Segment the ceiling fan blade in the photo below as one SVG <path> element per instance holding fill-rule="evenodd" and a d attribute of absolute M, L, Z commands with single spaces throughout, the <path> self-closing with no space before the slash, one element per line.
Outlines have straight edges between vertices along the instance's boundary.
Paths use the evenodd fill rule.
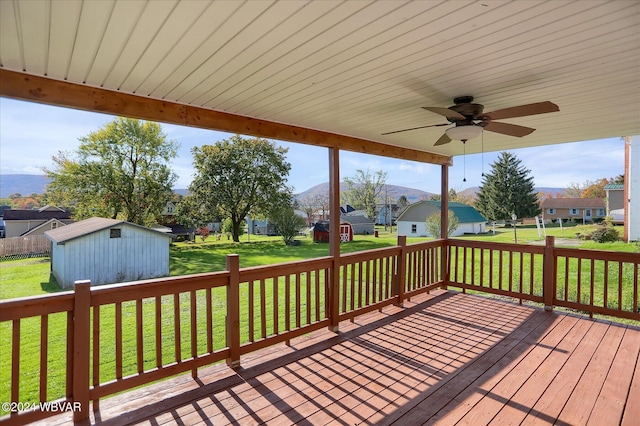
<path fill-rule="evenodd" d="M 442 135 L 434 145 L 435 146 L 443 145 L 448 143 L 452 140 L 446 133 Z"/>
<path fill-rule="evenodd" d="M 488 117 L 493 120 L 519 117 L 554 112 L 559 111 L 559 107 L 551 102 L 548 101 L 542 102 L 507 108 L 482 114 L 481 117 Z"/>
<path fill-rule="evenodd" d="M 511 136 L 522 137 L 531 134 L 535 129 L 527 127 L 505 123 L 495 122 L 490 122 L 482 127 L 486 130 Z"/>
<path fill-rule="evenodd" d="M 455 111 L 448 108 L 440 107 L 421 107 L 424 109 L 440 115 L 442 115 L 448 118 L 455 119 L 465 119 L 465 116 Z"/>
<path fill-rule="evenodd" d="M 386 135 L 403 132 L 413 130 L 421 129 L 430 127 L 434 127 L 447 126 L 452 124 L 450 123 L 441 123 L 443 124 L 428 125 L 405 129 L 394 131 L 389 132 L 381 134 L 382 135 Z"/>

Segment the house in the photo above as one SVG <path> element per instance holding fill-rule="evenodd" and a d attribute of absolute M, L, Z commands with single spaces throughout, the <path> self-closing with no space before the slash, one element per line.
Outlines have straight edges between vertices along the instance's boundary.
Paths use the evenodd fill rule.
<path fill-rule="evenodd" d="M 8 209 L 4 211 L 3 218 L 5 229 L 5 238 L 22 236 L 47 222 L 49 223 L 50 229 L 54 229 L 61 224 L 67 225 L 73 222 L 69 212 L 61 208 L 48 205 L 38 209 Z M 55 219 L 55 221 L 50 220 Z"/>
<path fill-rule="evenodd" d="M 580 221 L 592 221 L 596 219 L 601 219 L 606 216 L 605 203 L 604 199 L 600 198 L 549 198 L 542 200 L 541 205 L 543 220 L 550 222 L 558 219 Z"/>
<path fill-rule="evenodd" d="M 97 285 L 161 277 L 169 275 L 169 245 L 174 235 L 120 220 L 94 217 L 65 226 L 46 231 L 45 235 L 52 241 L 51 262 L 52 272 L 61 288 L 67 289 L 72 288 L 76 280 L 91 280 L 92 285 Z"/>
<path fill-rule="evenodd" d="M 390 225 L 394 224 L 401 210 L 401 206 L 397 204 L 382 204 L 377 206 L 375 222 L 382 225 Z"/>
<path fill-rule="evenodd" d="M 624 184 L 608 184 L 603 187 L 606 193 L 606 215 L 609 216 L 611 211 L 614 210 L 624 209 Z"/>
<path fill-rule="evenodd" d="M 398 217 L 396 222 L 398 235 L 406 236 L 421 237 L 429 236 L 426 225 L 426 219 L 433 214 L 440 214 L 441 210 L 441 205 L 440 201 L 426 200 L 422 200 L 406 207 Z M 486 219 L 473 207 L 462 203 L 454 202 L 449 202 L 449 210 L 455 215 L 459 222 L 458 228 L 449 236 L 457 236 L 465 234 L 477 234 L 485 232 Z"/>

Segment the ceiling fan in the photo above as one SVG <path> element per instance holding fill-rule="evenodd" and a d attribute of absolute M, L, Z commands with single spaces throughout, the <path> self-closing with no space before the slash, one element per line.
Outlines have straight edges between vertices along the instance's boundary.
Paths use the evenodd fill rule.
<path fill-rule="evenodd" d="M 483 129 L 494 132 L 517 137 L 522 137 L 532 133 L 536 129 L 507 123 L 494 122 L 493 120 L 527 116 L 559 111 L 559 107 L 550 101 L 529 104 L 483 113 L 484 106 L 473 102 L 473 96 L 462 96 L 454 99 L 455 105 L 448 108 L 442 107 L 421 107 L 424 109 L 446 117 L 449 123 L 423 126 L 383 133 L 385 135 L 430 127 L 447 126 L 453 123 L 455 126 L 447 129 L 434 145 L 435 146 L 446 144 L 454 140 L 460 140 L 464 142 L 480 135 Z"/>

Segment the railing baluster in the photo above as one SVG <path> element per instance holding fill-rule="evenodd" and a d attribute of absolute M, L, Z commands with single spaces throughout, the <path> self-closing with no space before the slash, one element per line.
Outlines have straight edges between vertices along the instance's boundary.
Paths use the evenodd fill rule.
<path fill-rule="evenodd" d="M 266 287 L 265 280 L 263 277 L 260 281 L 260 288 L 261 310 L 261 337 L 262 339 L 266 338 L 266 319 L 267 315 L 266 310 Z"/>
<path fill-rule="evenodd" d="M 291 329 L 291 304 L 290 297 L 291 293 L 290 286 L 290 275 L 286 275 L 285 278 L 285 330 L 288 331 Z M 274 278 L 275 281 L 278 278 Z M 287 340 L 287 345 L 289 342 Z"/>
<path fill-rule="evenodd" d="M 155 356 L 156 360 L 156 367 L 159 368 L 163 365 L 162 354 L 162 296 L 156 296 L 154 305 L 155 311 L 155 348 L 156 352 Z"/>
<path fill-rule="evenodd" d="M 197 341 L 197 295 L 195 290 L 190 291 L 190 308 L 191 348 L 191 358 L 194 359 L 198 356 Z M 197 368 L 193 368 L 191 371 L 192 378 L 197 378 Z"/>
<path fill-rule="evenodd" d="M 19 392 L 20 364 L 20 332 L 21 324 L 20 319 L 14 319 L 12 322 L 12 348 L 11 371 L 11 401 L 16 402 L 20 401 Z"/>
<path fill-rule="evenodd" d="M 618 271 L 618 310 L 622 310 L 622 303 L 623 295 L 622 291 L 623 277 L 623 262 L 617 262 L 619 266 Z"/>
<path fill-rule="evenodd" d="M 40 317 L 41 321 L 40 340 L 40 372 L 39 395 L 40 402 L 47 402 L 47 393 L 48 371 L 47 367 L 48 355 L 48 315 L 45 314 Z"/>
<path fill-rule="evenodd" d="M 180 362 L 182 360 L 181 347 L 181 331 L 180 326 L 181 322 L 180 313 L 180 297 L 179 293 L 174 293 L 174 342 L 175 358 L 176 362 Z"/>
<path fill-rule="evenodd" d="M 602 304 L 605 308 L 609 306 L 609 276 L 608 278 L 609 270 L 609 265 L 605 261 L 604 270 L 604 276 L 602 281 L 602 285 L 604 289 L 604 299 Z M 594 283 L 595 281 L 595 259 L 591 259 L 591 282 Z"/>
<path fill-rule="evenodd" d="M 248 288 L 248 331 L 249 341 L 252 342 L 254 341 L 254 318 L 255 314 L 254 309 L 254 282 L 252 281 L 247 282 Z"/>
<path fill-rule="evenodd" d="M 122 331 L 122 302 L 115 302 L 115 339 L 116 373 L 116 378 L 120 380 L 123 376 L 123 363 L 122 356 L 123 352 Z"/>
<path fill-rule="evenodd" d="M 92 385 L 95 387 L 99 386 L 100 382 L 100 314 L 101 306 L 93 306 L 93 327 L 92 334 L 93 332 L 92 353 L 93 357 L 92 362 Z M 94 411 L 95 410 L 99 409 L 99 400 L 95 400 L 93 404 Z"/>
<path fill-rule="evenodd" d="M 205 292 L 206 302 L 206 312 L 207 334 L 207 353 L 213 353 L 214 349 L 213 340 L 213 318 L 212 295 L 212 291 L 210 287 L 208 287 Z"/>
<path fill-rule="evenodd" d="M 312 286 L 313 282 L 312 277 L 312 271 L 306 271 L 306 281 L 305 279 L 306 286 L 306 314 L 307 312 L 306 318 L 307 324 L 312 324 L 312 314 L 311 316 L 312 310 Z"/>
<path fill-rule="evenodd" d="M 138 299 L 136 302 L 136 341 L 137 363 L 137 369 L 138 373 L 142 373 L 144 370 L 144 357 L 143 334 L 143 327 L 142 300 Z"/>
<path fill-rule="evenodd" d="M 301 324 L 301 280 L 300 273 L 296 273 L 295 281 L 296 291 L 296 309 L 295 307 L 296 315 L 296 328 L 300 328 Z"/>

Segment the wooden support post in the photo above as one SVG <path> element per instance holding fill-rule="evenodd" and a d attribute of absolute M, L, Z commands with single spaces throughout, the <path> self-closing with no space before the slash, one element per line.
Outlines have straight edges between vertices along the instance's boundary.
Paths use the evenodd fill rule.
<path fill-rule="evenodd" d="M 329 191 L 330 213 L 329 238 L 329 255 L 333 258 L 330 278 L 328 295 L 329 299 L 329 330 L 338 333 L 339 331 L 339 300 L 340 278 L 340 186 L 339 163 L 339 150 L 336 148 L 329 148 Z"/>
<path fill-rule="evenodd" d="M 396 275 L 394 282 L 396 285 L 396 297 L 397 297 L 395 305 L 403 308 L 406 280 L 406 236 L 397 236 L 397 243 L 399 247 L 400 245 L 401 251 L 398 260 Z"/>
<path fill-rule="evenodd" d="M 89 418 L 90 381 L 89 383 L 90 355 L 90 330 L 91 292 L 90 288 L 91 284 L 90 280 L 80 280 L 74 282 L 74 289 L 75 293 L 74 302 L 73 329 L 73 392 L 73 396 L 74 408 L 78 402 L 81 410 L 73 412 L 73 419 L 75 423 Z"/>
<path fill-rule="evenodd" d="M 240 367 L 240 305 L 239 282 L 239 255 L 235 254 L 228 254 L 226 257 L 226 269 L 229 273 L 229 284 L 227 288 L 227 302 L 226 343 L 230 350 L 229 357 L 225 360 L 228 366 L 235 369 Z"/>
<path fill-rule="evenodd" d="M 543 267 L 543 291 L 544 309 L 547 311 L 552 311 L 555 297 L 556 285 L 556 272 L 554 250 L 554 236 L 546 236 L 546 243 L 544 252 Z"/>
<path fill-rule="evenodd" d="M 444 163 L 441 167 L 441 237 L 444 241 L 444 244 L 441 249 L 441 264 L 442 284 L 441 288 L 446 290 L 449 283 L 449 255 L 448 232 L 448 165 Z"/>

